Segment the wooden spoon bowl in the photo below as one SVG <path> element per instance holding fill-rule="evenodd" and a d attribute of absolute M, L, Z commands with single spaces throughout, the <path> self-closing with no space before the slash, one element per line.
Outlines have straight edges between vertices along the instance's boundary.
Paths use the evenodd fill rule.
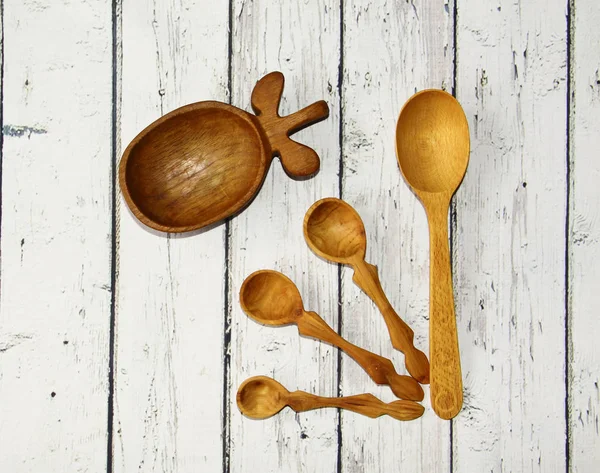
<path fill-rule="evenodd" d="M 274 271 L 265 270 L 256 272 L 246 278 L 240 290 L 240 304 L 244 312 L 257 321 L 263 324 L 276 326 L 290 324 L 295 322 L 294 314 L 301 315 L 303 311 L 303 306 L 301 296 L 295 284 L 288 278 L 282 274 Z"/>
<path fill-rule="evenodd" d="M 236 398 L 237 403 L 240 410 L 246 416 L 257 419 L 264 419 L 273 416 L 283 409 L 286 405 L 286 397 L 289 393 L 285 387 L 273 379 L 265 376 L 258 376 L 245 380 L 240 386 Z"/>
<path fill-rule="evenodd" d="M 453 96 L 441 90 L 431 89 L 419 92 L 409 99 L 401 111 L 396 130 L 397 137 L 396 144 L 397 156 L 401 171 L 405 179 L 420 198 L 424 193 L 443 194 L 451 198 L 459 186 L 465 174 L 469 160 L 470 146 L 468 125 L 463 109 Z"/>
<path fill-rule="evenodd" d="M 252 106 L 256 116 L 227 104 L 211 101 L 195 103 L 179 108 L 158 119 L 142 131 L 127 147 L 120 162 L 119 180 L 125 201 L 137 218 L 146 225 L 159 231 L 184 232 L 198 229 L 234 215 L 250 203 L 262 184 L 273 157 L 279 156 L 288 175 L 299 178 L 309 176 L 317 172 L 320 162 L 314 150 L 291 140 L 290 135 L 327 117 L 329 113 L 327 103 L 320 101 L 286 117 L 279 117 L 278 110 L 284 83 L 283 75 L 277 71 L 266 76 L 257 83 L 252 95 Z"/>
<path fill-rule="evenodd" d="M 304 231 L 307 242 L 313 251 L 323 258 L 340 263 L 347 263 L 351 257 L 355 256 L 361 259 L 365 256 L 367 242 L 365 229 L 362 221 L 355 209 L 342 200 L 335 198 L 326 198 L 319 201 L 308 210 L 304 223 Z"/>

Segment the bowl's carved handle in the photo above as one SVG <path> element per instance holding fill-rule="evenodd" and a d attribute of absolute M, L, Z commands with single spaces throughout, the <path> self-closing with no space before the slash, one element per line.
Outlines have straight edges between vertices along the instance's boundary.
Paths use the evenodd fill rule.
<path fill-rule="evenodd" d="M 328 117 L 329 113 L 328 105 L 323 101 L 316 102 L 288 116 L 281 117 L 278 112 L 281 97 L 284 85 L 284 75 L 280 72 L 272 72 L 261 79 L 254 88 L 251 99 L 252 107 L 264 132 L 270 144 L 272 156 L 279 156 L 285 170 L 290 176 L 299 178 L 310 176 L 318 171 L 320 163 L 317 153 L 312 149 L 289 138 L 294 133 Z"/>

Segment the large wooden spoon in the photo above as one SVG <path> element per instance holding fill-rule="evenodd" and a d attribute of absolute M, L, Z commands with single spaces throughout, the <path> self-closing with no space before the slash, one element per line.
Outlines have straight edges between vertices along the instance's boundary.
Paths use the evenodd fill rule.
<path fill-rule="evenodd" d="M 413 401 L 405 400 L 396 401 L 388 404 L 381 401 L 371 394 L 366 394 L 344 397 L 323 397 L 300 391 L 290 392 L 282 385 L 270 377 L 262 376 L 256 376 L 246 380 L 240 385 L 236 398 L 237 404 L 242 414 L 255 419 L 265 419 L 278 413 L 287 405 L 297 412 L 302 412 L 314 409 L 328 407 L 335 407 L 350 410 L 374 418 L 386 414 L 396 419 L 406 421 L 415 419 L 421 416 L 424 411 L 423 406 Z"/>
<path fill-rule="evenodd" d="M 397 121 L 396 138 L 397 159 L 403 176 L 424 206 L 428 218 L 430 235 L 430 349 L 431 371 L 431 400 L 433 409 L 441 418 L 450 419 L 457 415 L 462 406 L 463 397 L 461 371 L 454 305 L 448 238 L 448 212 L 451 199 L 463 179 L 469 160 L 470 146 L 468 124 L 460 104 L 449 94 L 440 90 L 425 90 L 414 95 L 404 106 Z"/>
<path fill-rule="evenodd" d="M 420 385 L 412 377 L 399 375 L 390 360 L 367 351 L 348 342 L 332 329 L 316 312 L 305 312 L 300 294 L 294 283 L 284 275 L 278 272 L 269 270 L 260 270 L 247 277 L 240 290 L 240 299 L 241 307 L 247 315 L 262 324 L 278 326 L 296 324 L 300 334 L 327 342 L 341 349 L 356 361 L 378 385 L 389 385 L 393 393 L 400 398 L 418 401 L 423 400 L 424 392 Z"/>
<path fill-rule="evenodd" d="M 352 266 L 354 270 L 353 280 L 377 305 L 383 316 L 389 332 L 392 344 L 398 350 L 404 353 L 406 368 L 413 377 L 423 384 L 429 383 L 429 363 L 425 354 L 414 346 L 414 332 L 398 315 L 393 309 L 382 288 L 378 275 L 377 267 L 365 262 L 366 244 L 365 228 L 359 215 L 348 203 L 336 198 L 326 198 L 315 202 L 307 212 L 304 219 L 304 236 L 310 248 L 318 255 L 328 260 Z"/>

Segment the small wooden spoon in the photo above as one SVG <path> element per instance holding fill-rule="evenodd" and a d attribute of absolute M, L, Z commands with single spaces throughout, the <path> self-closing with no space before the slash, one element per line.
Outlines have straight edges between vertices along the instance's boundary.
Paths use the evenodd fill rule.
<path fill-rule="evenodd" d="M 414 346 L 414 331 L 397 315 L 382 289 L 376 266 L 367 263 L 364 259 L 366 251 L 366 237 L 363 222 L 355 209 L 345 202 L 336 198 L 326 198 L 315 202 L 307 212 L 304 219 L 304 236 L 310 248 L 318 255 L 328 260 L 352 266 L 354 270 L 353 281 L 376 303 L 384 318 L 394 347 L 405 354 L 405 364 L 409 373 L 422 384 L 429 384 L 429 363 L 425 354 Z"/>
<path fill-rule="evenodd" d="M 327 342 L 339 348 L 345 352 L 357 362 L 378 385 L 389 385 L 395 395 L 400 398 L 418 401 L 423 400 L 424 392 L 420 385 L 412 377 L 399 375 L 390 360 L 362 349 L 348 342 L 332 329 L 316 312 L 305 312 L 300 294 L 294 283 L 284 275 L 278 272 L 269 270 L 262 270 L 249 275 L 242 285 L 240 292 L 240 300 L 241 306 L 245 313 L 259 323 L 276 326 L 293 324 L 297 325 L 300 334 Z"/>
<path fill-rule="evenodd" d="M 424 206 L 428 218 L 430 234 L 430 345 L 431 373 L 431 396 L 432 406 L 437 415 L 445 419 L 453 418 L 461 410 L 463 398 L 460 361 L 454 304 L 448 240 L 448 213 L 450 200 L 463 179 L 468 164 L 470 148 L 468 124 L 460 104 L 449 94 L 440 90 L 426 90 L 415 94 L 404 106 L 397 121 L 396 138 L 397 159 L 403 176 Z"/>
<path fill-rule="evenodd" d="M 346 397 L 333 398 L 318 396 L 301 391 L 290 392 L 282 385 L 270 377 L 262 376 L 257 376 L 245 380 L 238 389 L 236 399 L 238 407 L 243 414 L 254 419 L 265 419 L 278 413 L 287 405 L 297 412 L 302 412 L 314 409 L 328 407 L 336 407 L 350 410 L 374 418 L 386 414 L 396 419 L 406 421 L 415 419 L 423 415 L 424 410 L 423 406 L 413 401 L 405 400 L 396 401 L 388 404 L 381 401 L 371 394 L 364 394 Z"/>

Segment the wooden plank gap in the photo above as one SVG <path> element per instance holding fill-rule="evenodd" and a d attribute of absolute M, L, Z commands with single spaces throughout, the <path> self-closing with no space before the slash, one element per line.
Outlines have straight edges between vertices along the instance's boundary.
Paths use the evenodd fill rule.
<path fill-rule="evenodd" d="M 457 95 L 458 63 L 458 39 L 457 35 L 458 13 L 458 0 L 454 0 L 452 6 L 452 40 L 453 44 L 452 59 L 452 79 L 451 94 L 458 99 Z M 450 221 L 449 234 L 450 256 L 450 261 L 452 272 L 455 302 L 457 297 L 456 284 L 456 278 L 454 278 L 456 271 L 455 264 L 456 260 L 454 252 L 457 246 L 456 242 L 457 234 L 457 208 L 456 199 L 452 198 L 450 206 Z M 451 419 L 449 427 L 449 472 L 454 473 L 454 424 L 455 420 Z M 455 304 L 456 311 L 456 301 Z"/>
<path fill-rule="evenodd" d="M 224 321 L 223 360 L 224 364 L 223 377 L 223 425 L 222 429 L 223 469 L 223 473 L 230 473 L 230 445 L 231 413 L 229 391 L 231 384 L 231 375 L 230 371 L 231 361 L 231 337 L 232 303 L 230 262 L 230 242 L 231 238 L 230 227 L 230 218 L 227 218 L 225 225 L 224 245 L 225 251 L 224 263 L 225 267 L 224 276 L 225 281 L 224 286 Z M 228 89 L 231 91 L 231 82 L 229 81 Z M 231 65 L 231 54 L 229 58 Z M 231 93 L 229 97 L 231 101 Z"/>
<path fill-rule="evenodd" d="M 457 84 L 458 72 L 457 74 L 458 44 L 458 37 L 457 33 L 458 29 L 457 27 L 458 21 L 458 0 L 454 0 L 452 3 L 452 25 L 453 55 L 453 74 L 452 95 L 456 97 Z"/>
<path fill-rule="evenodd" d="M 107 473 L 113 473 L 113 461 L 114 400 L 115 342 L 116 296 L 118 281 L 118 248 L 119 244 L 118 225 L 118 217 L 117 213 L 119 204 L 118 196 L 117 169 L 120 150 L 119 127 L 118 119 L 119 115 L 119 101 L 121 94 L 120 71 L 120 61 L 122 57 L 121 42 L 121 0 L 113 0 L 111 9 L 112 37 L 112 99 L 111 122 L 111 188 L 110 192 L 111 204 L 111 265 L 110 285 L 111 289 L 110 310 L 109 336 L 108 383 L 107 441 L 107 458 L 106 469 Z"/>
<path fill-rule="evenodd" d="M 565 322 L 565 371 L 564 375 L 565 379 L 565 472 L 569 473 L 571 469 L 570 456 L 572 449 L 572 443 L 570 427 L 572 419 L 571 414 L 571 365 L 573 359 L 571 323 L 572 295 L 570 285 L 570 279 L 572 275 L 572 268 L 570 256 L 572 249 L 570 236 L 572 231 L 571 224 L 571 211 L 572 205 L 571 192 L 572 182 L 571 169 L 573 165 L 572 146 L 573 126 L 575 110 L 574 96 L 572 97 L 574 78 L 573 64 L 572 60 L 574 49 L 574 28 L 575 0 L 568 0 L 566 15 L 567 32 L 566 59 L 567 74 L 566 82 L 566 184 L 565 237 Z"/>
<path fill-rule="evenodd" d="M 339 131 L 338 141 L 339 151 L 338 176 L 338 194 L 340 199 L 343 199 L 343 193 L 344 159 L 343 152 L 345 127 L 344 126 L 344 74 L 344 23 L 345 19 L 344 14 L 344 0 L 340 0 L 339 7 L 339 56 L 338 79 L 337 85 L 339 105 L 338 109 L 339 117 L 338 127 Z M 341 336 L 343 332 L 343 310 L 342 277 L 342 265 L 338 263 L 337 268 L 337 330 Z M 342 473 L 343 469 L 343 462 L 342 453 L 343 445 L 342 418 L 343 412 L 338 407 L 337 412 L 337 456 L 336 465 L 337 473 Z M 337 370 L 336 374 L 337 394 L 338 398 L 342 396 L 342 354 L 340 349 L 337 353 Z"/>
<path fill-rule="evenodd" d="M 0 0 L 0 222 L 2 221 L 3 185 L 2 173 L 3 169 L 4 157 L 4 75 L 4 1 Z M 0 242 L 2 237 L 2 225 L 0 225 Z M 1 250 L 0 252 L 0 262 L 1 260 Z"/>
<path fill-rule="evenodd" d="M 224 249 L 224 302 L 223 359 L 224 363 L 223 376 L 223 403 L 222 405 L 223 423 L 222 431 L 223 473 L 230 473 L 230 450 L 231 442 L 230 438 L 231 426 L 231 407 L 229 394 L 231 383 L 231 339 L 232 303 L 233 299 L 231 291 L 230 251 L 231 239 L 230 225 L 231 217 L 225 220 Z M 228 53 L 227 76 L 227 93 L 228 103 L 232 105 L 233 43 L 233 0 L 229 0 L 228 7 Z"/>
<path fill-rule="evenodd" d="M 231 363 L 231 341 L 232 299 L 230 275 L 230 242 L 231 238 L 230 229 L 230 218 L 227 218 L 225 225 L 224 246 L 225 250 L 224 263 L 225 268 L 224 273 L 224 306 L 223 361 L 224 365 L 223 376 L 223 402 L 222 406 L 223 414 L 222 429 L 223 473 L 230 473 L 230 445 L 231 413 L 229 391 L 231 384 L 231 375 L 230 371 Z"/>

